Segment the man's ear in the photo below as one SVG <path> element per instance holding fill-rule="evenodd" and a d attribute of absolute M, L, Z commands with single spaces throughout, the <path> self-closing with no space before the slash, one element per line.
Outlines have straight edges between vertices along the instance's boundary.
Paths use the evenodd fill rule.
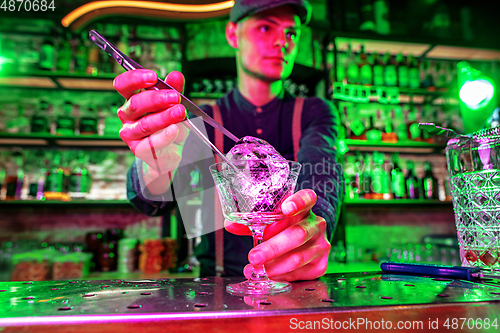
<path fill-rule="evenodd" d="M 225 33 L 227 42 L 232 48 L 237 49 L 238 49 L 238 45 L 237 28 L 237 23 L 232 22 L 228 22 L 226 25 Z"/>

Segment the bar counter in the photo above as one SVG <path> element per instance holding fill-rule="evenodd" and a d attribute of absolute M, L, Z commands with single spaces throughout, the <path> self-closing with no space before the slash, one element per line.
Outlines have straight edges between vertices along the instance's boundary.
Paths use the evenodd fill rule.
<path fill-rule="evenodd" d="M 299 330 L 320 331 L 363 331 L 421 332 L 434 331 L 473 332 L 498 332 L 498 318 L 500 314 L 500 281 L 486 279 L 475 282 L 420 276 L 388 274 L 376 272 L 364 272 L 328 274 L 317 280 L 294 282 L 292 292 L 263 297 L 246 297 L 234 296 L 226 292 L 225 287 L 228 283 L 239 282 L 242 278 L 209 278 L 113 280 L 85 280 L 26 282 L 0 282 L 0 332 L 51 332 L 194 332 L 286 332 Z"/>

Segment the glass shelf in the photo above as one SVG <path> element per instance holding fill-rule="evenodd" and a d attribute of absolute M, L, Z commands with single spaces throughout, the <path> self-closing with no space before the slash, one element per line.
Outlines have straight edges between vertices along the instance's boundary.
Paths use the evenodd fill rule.
<path fill-rule="evenodd" d="M 361 199 L 354 200 L 352 199 L 345 199 L 344 204 L 348 206 L 385 206 L 398 205 L 396 206 L 403 205 L 418 205 L 422 206 L 431 205 L 433 206 L 440 205 L 452 206 L 452 201 L 447 201 L 419 199 L 415 200 L 409 199 L 397 199 L 383 200 Z"/>
<path fill-rule="evenodd" d="M 433 144 L 424 142 L 410 141 L 403 141 L 395 143 L 369 141 L 348 139 L 343 139 L 344 143 L 350 150 L 369 151 L 391 152 L 410 153 L 417 153 L 421 154 L 432 153 L 444 153 L 443 150 L 447 147 L 443 144 Z"/>
<path fill-rule="evenodd" d="M 71 206 L 75 205 L 82 206 L 109 206 L 118 207 L 116 206 L 125 207 L 133 207 L 129 200 L 95 200 L 75 199 L 70 201 L 50 200 L 43 201 L 35 200 L 16 200 L 0 201 L 0 207 L 5 207 L 12 208 L 26 206 L 35 206 L 39 207 L 50 206 Z"/>
<path fill-rule="evenodd" d="M 106 135 L 102 136 L 98 135 L 61 136 L 43 133 L 23 134 L 0 133 L 0 146 L 46 146 L 50 145 L 70 147 L 76 146 L 93 147 L 127 147 L 125 143 L 120 139 L 119 135 Z"/>
<path fill-rule="evenodd" d="M 114 91 L 113 80 L 120 73 L 104 73 L 94 76 L 83 73 L 72 73 L 60 71 L 50 71 L 34 70 L 36 71 L 24 72 L 5 71 L 1 73 L 0 82 L 0 87 L 5 88 L 21 88 L 56 89 L 75 90 L 98 91 Z"/>

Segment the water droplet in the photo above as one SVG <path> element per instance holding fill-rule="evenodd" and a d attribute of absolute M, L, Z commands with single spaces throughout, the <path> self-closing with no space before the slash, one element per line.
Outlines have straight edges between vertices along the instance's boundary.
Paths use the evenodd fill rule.
<path fill-rule="evenodd" d="M 206 305 L 208 304 L 201 303 L 197 303 L 195 304 L 194 305 L 194 306 L 199 308 L 204 307 L 208 306 Z"/>
<path fill-rule="evenodd" d="M 57 310 L 64 311 L 72 310 L 73 308 L 72 306 L 68 306 L 66 307 L 62 307 Z"/>

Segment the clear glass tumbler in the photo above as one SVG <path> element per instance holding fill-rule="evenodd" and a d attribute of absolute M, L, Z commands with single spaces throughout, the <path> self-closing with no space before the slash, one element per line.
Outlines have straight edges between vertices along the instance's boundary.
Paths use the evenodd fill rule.
<path fill-rule="evenodd" d="M 460 250 L 460 255 L 463 266 L 478 267 L 491 273 L 500 275 L 500 175 L 499 171 L 500 161 L 500 139 L 499 130 L 495 129 L 478 135 L 457 137 L 449 140 L 446 150 L 451 191 Z"/>

